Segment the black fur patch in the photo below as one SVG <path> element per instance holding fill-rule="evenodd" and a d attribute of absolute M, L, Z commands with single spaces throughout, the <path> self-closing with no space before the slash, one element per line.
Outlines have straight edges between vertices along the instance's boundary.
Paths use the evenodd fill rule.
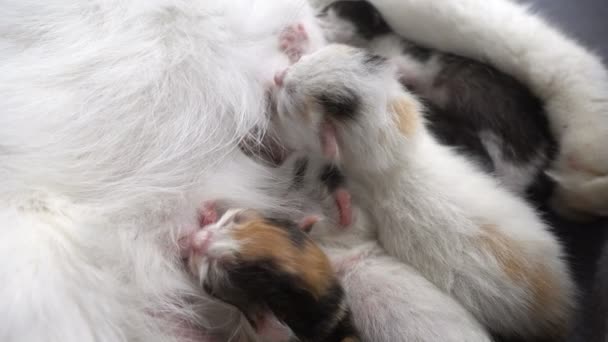
<path fill-rule="evenodd" d="M 342 319 L 338 322 L 331 335 L 326 338 L 326 341 L 341 341 L 349 337 L 354 340 L 358 341 L 358 332 L 356 328 L 353 323 L 353 319 L 350 310 L 344 314 Z"/>
<path fill-rule="evenodd" d="M 293 177 L 293 182 L 291 188 L 295 190 L 301 189 L 304 185 L 305 175 L 307 171 L 308 167 L 308 160 L 305 156 L 295 161 L 293 172 L 294 172 Z"/>
<path fill-rule="evenodd" d="M 366 1 L 338 1 L 327 7 L 333 9 L 336 15 L 341 18 L 350 21 L 355 26 L 359 35 L 363 38 L 368 40 L 380 35 L 386 34 L 391 32 L 390 28 L 383 19 L 378 11 L 371 4 Z"/>
<path fill-rule="evenodd" d="M 344 88 L 339 92 L 332 92 L 328 90 L 316 96 L 316 100 L 326 113 L 326 114 L 339 119 L 351 119 L 356 116 L 361 102 L 359 95 L 354 91 L 348 88 Z"/>
<path fill-rule="evenodd" d="M 272 225 L 280 228 L 288 232 L 291 242 L 296 246 L 300 248 L 303 247 L 308 237 L 298 226 L 294 221 L 287 219 L 272 217 L 266 217 L 265 221 Z"/>
<path fill-rule="evenodd" d="M 228 276 L 228 283 L 234 288 L 239 289 L 239 296 L 240 300 L 236 302 L 231 298 L 217 297 L 236 306 L 250 317 L 256 314 L 256 310 L 270 309 L 282 322 L 289 326 L 297 337 L 304 341 L 334 342 L 339 340 L 332 337 L 340 337 L 344 333 L 350 333 L 344 337 L 352 336 L 354 329 L 348 328 L 353 323 L 342 320 L 337 327 L 330 324 L 337 313 L 340 312 L 344 297 L 343 289 L 337 281 L 328 291 L 319 298 L 315 298 L 310 290 L 304 287 L 304 282 L 296 275 L 284 272 L 274 259 L 247 261 L 233 264 L 226 268 Z M 350 315 L 346 319 L 350 320 Z"/>
<path fill-rule="evenodd" d="M 556 145 L 550 131 L 548 120 L 541 101 L 537 98 L 521 83 L 514 78 L 488 65 L 453 55 L 443 55 L 442 60 L 444 66 L 438 75 L 433 86 L 448 94 L 440 103 L 433 103 L 433 99 L 422 98 L 429 103 L 428 110 L 429 127 L 441 142 L 461 149 L 486 167 L 486 171 L 494 171 L 494 165 L 480 136 L 481 133 L 489 133 L 496 137 L 502 154 L 502 158 L 515 164 L 524 164 L 532 161 L 540 155 L 545 155 L 547 160 L 551 160 L 556 150 Z M 539 172 L 536 183 L 528 191 L 528 197 L 538 199 L 549 194 L 551 186 Z M 542 169 L 547 165 L 540 165 Z"/>
<path fill-rule="evenodd" d="M 405 54 L 410 56 L 420 62 L 424 62 L 428 61 L 433 54 L 433 51 L 427 48 L 411 43 L 407 43 L 403 51 L 404 53 Z"/>
<path fill-rule="evenodd" d="M 345 184 L 345 178 L 341 171 L 334 165 L 328 164 L 323 168 L 319 177 L 321 181 L 328 189 L 331 192 L 335 191 L 339 187 Z"/>
<path fill-rule="evenodd" d="M 386 64 L 389 60 L 387 58 L 379 55 L 368 53 L 367 52 L 364 58 L 364 64 L 368 66 L 373 68 L 377 68 L 382 66 Z"/>

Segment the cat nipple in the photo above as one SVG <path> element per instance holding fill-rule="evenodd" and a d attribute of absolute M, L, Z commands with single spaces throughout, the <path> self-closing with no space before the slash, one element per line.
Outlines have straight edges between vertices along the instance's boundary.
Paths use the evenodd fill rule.
<path fill-rule="evenodd" d="M 283 86 L 284 80 L 286 74 L 288 69 L 284 69 L 284 70 L 277 72 L 274 76 L 274 81 L 275 85 L 279 87 Z"/>
<path fill-rule="evenodd" d="M 199 212 L 199 226 L 202 228 L 213 223 L 217 222 L 219 214 L 218 215 L 217 203 L 214 201 L 204 202 Z"/>

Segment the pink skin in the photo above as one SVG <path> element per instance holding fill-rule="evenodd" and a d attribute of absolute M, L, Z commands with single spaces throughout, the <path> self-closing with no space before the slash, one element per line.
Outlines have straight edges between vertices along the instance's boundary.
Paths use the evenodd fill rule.
<path fill-rule="evenodd" d="M 322 219 L 318 216 L 310 215 L 312 216 L 307 216 L 302 219 L 299 223 L 299 228 L 303 231 L 307 233 L 311 231 L 313 226 L 319 221 Z"/>
<path fill-rule="evenodd" d="M 260 336 L 265 338 L 265 340 L 272 341 L 287 341 L 289 338 L 289 329 L 278 321 L 274 315 L 270 312 L 266 312 L 262 314 L 255 318 L 256 329 L 256 333 Z"/>
<path fill-rule="evenodd" d="M 297 62 L 308 49 L 310 44 L 308 34 L 303 24 L 299 23 L 299 24 L 289 26 L 283 30 L 279 37 L 279 47 L 288 57 L 291 64 Z"/>
<path fill-rule="evenodd" d="M 178 244 L 181 258 L 185 259 L 188 258 L 192 252 L 203 253 L 208 249 L 212 235 L 211 232 L 201 232 L 205 227 L 216 222 L 219 218 L 217 207 L 217 203 L 213 201 L 203 203 L 199 212 L 198 223 L 199 223 L 198 227 L 191 227 L 185 230 L 186 234 L 178 240 Z"/>
<path fill-rule="evenodd" d="M 339 149 L 338 150 L 337 136 L 335 126 L 331 122 L 325 121 L 321 124 L 320 139 L 322 148 L 322 152 L 325 158 L 336 161 L 339 157 L 338 153 Z"/>
<path fill-rule="evenodd" d="M 201 255 L 205 255 L 209 248 L 214 234 L 210 231 L 205 230 L 201 230 L 194 235 L 191 239 L 191 249 L 192 253 L 195 253 Z"/>
<path fill-rule="evenodd" d="M 218 218 L 217 203 L 213 201 L 204 202 L 199 213 L 199 221 L 200 227 L 204 227 L 210 224 L 217 222 Z"/>
<path fill-rule="evenodd" d="M 219 217 L 217 207 L 217 203 L 213 201 L 208 202 L 204 202 L 199 213 L 199 223 L 201 230 L 195 233 L 190 239 L 190 248 L 192 252 L 202 255 L 206 254 L 211 242 L 213 235 L 211 231 L 205 229 L 205 227 L 218 221 Z"/>
<path fill-rule="evenodd" d="M 292 64 L 297 62 L 308 48 L 309 42 L 308 35 L 302 24 L 297 24 L 286 28 L 281 34 L 279 38 L 280 49 L 286 53 Z M 339 160 L 339 151 L 335 126 L 330 122 L 326 120 L 320 126 L 319 138 L 321 143 L 323 157 L 333 161 Z M 348 227 L 352 222 L 351 196 L 346 189 L 340 188 L 334 194 L 335 202 L 338 208 L 339 214 L 339 224 L 343 227 Z M 274 77 L 274 82 L 276 87 L 282 87 L 284 83 L 284 79 L 289 69 L 287 68 L 276 73 Z M 304 231 L 310 230 L 316 221 L 304 221 L 300 224 Z"/>
<path fill-rule="evenodd" d="M 351 197 L 350 193 L 346 190 L 342 188 L 336 190 L 334 194 L 335 201 L 338 208 L 339 214 L 339 224 L 343 227 L 349 227 L 352 223 L 352 212 Z"/>

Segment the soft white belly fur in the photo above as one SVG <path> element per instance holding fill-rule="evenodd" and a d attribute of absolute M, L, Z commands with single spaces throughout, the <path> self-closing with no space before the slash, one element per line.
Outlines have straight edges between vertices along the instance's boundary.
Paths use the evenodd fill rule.
<path fill-rule="evenodd" d="M 195 338 L 185 321 L 229 332 L 241 319 L 228 309 L 207 303 L 181 268 L 175 241 L 178 233 L 196 223 L 196 206 L 206 198 L 229 198 L 239 205 L 257 208 L 281 206 L 280 199 L 272 194 L 273 174 L 241 157 L 234 142 L 256 125 L 265 125 L 263 110 L 264 87 L 272 75 L 266 73 L 287 62 L 276 49 L 276 33 L 291 22 L 311 19 L 305 1 L 266 0 L 200 1 L 51 1 L 11 0 L 0 3 L 0 261 L 0 302 L 0 341 L 182 341 Z M 425 15 L 424 0 L 416 0 L 421 10 L 402 13 L 405 18 Z M 600 75 L 589 87 L 602 90 L 608 87 Z M 450 22 L 449 13 L 439 13 L 432 22 Z M 463 51 L 475 51 L 478 47 L 459 39 Z M 443 43 L 437 36 L 425 35 L 423 41 Z M 440 5 L 456 6 L 461 0 L 443 0 Z M 599 111 L 585 106 L 591 114 Z M 475 7 L 464 10 L 476 14 Z M 511 70 L 524 67 L 507 65 Z M 481 22 L 477 30 L 489 24 Z"/>

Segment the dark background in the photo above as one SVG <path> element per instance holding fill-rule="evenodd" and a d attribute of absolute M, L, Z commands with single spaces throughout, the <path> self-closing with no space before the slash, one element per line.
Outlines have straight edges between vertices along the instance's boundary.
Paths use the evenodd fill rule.
<path fill-rule="evenodd" d="M 579 315 L 576 332 L 570 341 L 583 342 L 608 341 L 608 336 L 603 338 L 599 336 L 598 325 L 593 322 L 606 321 L 608 313 L 595 310 L 600 304 L 596 301 L 597 292 L 591 296 L 591 290 L 594 286 L 597 261 L 605 241 L 608 236 L 608 224 L 607 220 L 593 222 L 585 224 L 570 222 L 551 217 L 551 221 L 557 232 L 566 244 L 571 263 L 582 293 L 584 303 L 583 312 Z M 532 8 L 561 30 L 598 54 L 603 60 L 605 64 L 608 60 L 608 0 L 521 0 L 521 2 L 531 4 Z M 595 291 L 604 291 L 604 296 L 608 296 L 608 288 L 599 288 L 595 285 Z M 597 317 L 598 314 L 605 317 Z"/>
<path fill-rule="evenodd" d="M 521 2 L 530 4 L 535 12 L 539 13 L 555 26 L 559 28 L 568 35 L 576 39 L 584 45 L 599 54 L 605 62 L 608 61 L 608 0 L 521 0 Z M 595 222 L 585 224 L 556 220 L 558 230 L 569 245 L 578 278 L 586 287 L 592 279 L 596 261 L 600 248 L 608 230 L 608 222 Z"/>
<path fill-rule="evenodd" d="M 576 38 L 585 45 L 602 56 L 605 62 L 608 60 L 608 0 L 521 0 L 521 2 L 531 4 L 533 9 L 540 13 L 556 26 L 572 37 Z"/>

